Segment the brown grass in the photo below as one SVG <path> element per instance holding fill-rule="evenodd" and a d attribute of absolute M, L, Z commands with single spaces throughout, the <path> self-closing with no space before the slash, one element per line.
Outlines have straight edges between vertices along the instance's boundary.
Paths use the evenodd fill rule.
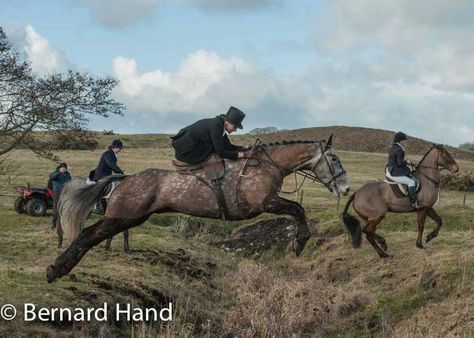
<path fill-rule="evenodd" d="M 309 183 L 304 186 L 304 204 L 308 218 L 314 220 L 314 235 L 301 257 L 296 259 L 283 253 L 270 250 L 257 259 L 247 260 L 236 254 L 228 254 L 205 243 L 214 238 L 219 238 L 238 224 L 217 223 L 189 226 L 180 218 L 176 221 L 173 215 L 154 216 L 142 226 L 131 229 L 131 248 L 143 250 L 127 254 L 123 253 L 121 235 L 113 240 L 111 253 L 106 254 L 101 245 L 90 251 L 73 271 L 74 278 L 67 277 L 54 284 L 47 284 L 44 275 L 45 267 L 56 259 L 56 235 L 49 230 L 49 217 L 35 218 L 16 214 L 11 210 L 13 199 L 1 196 L 2 239 L 0 249 L 0 303 L 32 301 L 40 305 L 94 305 L 94 301 L 83 297 L 97 295 L 99 300 L 124 298 L 139 302 L 141 298 L 147 300 L 160 293 L 172 297 L 178 311 L 172 325 L 154 326 L 149 323 L 117 328 L 110 325 L 91 325 L 77 329 L 75 336 L 115 337 L 122 335 L 139 337 L 250 336 L 395 337 L 474 336 L 474 320 L 474 196 L 468 193 L 466 205 L 462 205 L 464 192 L 441 190 L 441 205 L 435 206 L 445 221 L 439 236 L 423 250 L 415 248 L 416 226 L 414 215 L 388 215 L 377 231 L 386 238 L 392 258 L 380 260 L 372 248 L 365 240 L 360 250 L 352 249 L 342 227 L 337 203 L 322 185 Z M 170 160 L 173 154 L 164 135 L 137 136 L 122 136 L 129 145 L 119 157 L 119 165 L 128 173 L 135 173 L 150 167 L 171 169 Z M 17 169 L 0 176 L 0 191 L 12 194 L 14 185 L 28 182 L 40 186 L 45 186 L 47 175 L 57 164 L 39 158 L 27 150 L 15 150 L 9 157 L 11 167 Z M 368 180 L 382 179 L 387 155 L 338 151 L 355 190 Z M 30 325 L 14 321 L 0 324 L 0 336 L 50 336 L 71 334 L 70 330 L 48 325 Z M 84 176 L 96 165 L 102 150 L 91 151 L 63 151 L 58 154 L 70 165 L 73 175 Z M 436 285 L 427 289 L 420 287 L 421 276 L 434 270 Z M 463 170 L 474 170 L 474 162 L 463 160 L 458 162 Z M 116 135 L 110 135 L 98 140 L 105 148 Z M 291 177 L 285 184 L 284 190 L 292 190 L 294 183 Z M 434 223 L 429 221 L 425 231 L 433 229 Z M 409 158 L 416 161 L 421 158 L 410 154 Z M 204 276 L 190 276 L 196 271 Z M 113 288 L 103 289 L 104 282 Z"/>

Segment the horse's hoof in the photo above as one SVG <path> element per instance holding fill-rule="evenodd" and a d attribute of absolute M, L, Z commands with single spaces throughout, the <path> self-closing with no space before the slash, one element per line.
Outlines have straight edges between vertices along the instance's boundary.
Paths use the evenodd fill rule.
<path fill-rule="evenodd" d="M 293 243 L 293 250 L 297 257 L 300 255 L 303 250 L 305 246 L 307 241 L 294 240 Z"/>
<path fill-rule="evenodd" d="M 54 282 L 57 278 L 56 274 L 55 267 L 54 265 L 51 265 L 47 267 L 46 274 L 48 283 L 50 283 Z"/>
<path fill-rule="evenodd" d="M 425 247 L 420 243 L 416 243 L 416 247 L 420 249 L 425 249 Z"/>

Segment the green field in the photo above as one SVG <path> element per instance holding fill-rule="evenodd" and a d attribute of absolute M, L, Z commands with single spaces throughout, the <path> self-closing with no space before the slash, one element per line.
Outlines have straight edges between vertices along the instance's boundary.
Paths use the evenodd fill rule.
<path fill-rule="evenodd" d="M 165 324 L 120 321 L 73 323 L 54 321 L 47 323 L 0 320 L 0 336 L 93 336 L 98 337 L 225 336 L 290 337 L 293 333 L 297 336 L 350 337 L 393 337 L 474 336 L 474 193 L 469 193 L 463 205 L 464 193 L 442 190 L 440 203 L 435 207 L 445 222 L 440 235 L 423 250 L 415 248 L 416 218 L 414 214 L 400 215 L 389 214 L 377 231 L 386 238 L 393 257 L 382 261 L 365 239 L 360 250 L 352 249 L 340 219 L 340 213 L 346 201 L 342 199 L 337 211 L 337 202 L 322 185 L 307 182 L 304 187 L 304 206 L 314 234 L 300 258 L 295 258 L 283 248 L 277 247 L 256 257 L 226 252 L 210 244 L 246 222 L 228 223 L 208 221 L 217 230 L 192 236 L 185 236 L 176 225 L 183 222 L 183 217 L 171 214 L 156 215 L 130 232 L 131 253 L 123 253 L 121 235 L 114 239 L 111 252 L 107 253 L 101 245 L 91 250 L 69 275 L 52 284 L 46 283 L 45 268 L 57 258 L 56 234 L 51 231 L 49 217 L 36 218 L 16 214 L 13 209 L 14 186 L 29 183 L 35 186 L 45 186 L 48 174 L 56 165 L 25 150 L 14 150 L 7 158 L 7 170 L 0 178 L 1 201 L 0 206 L 1 233 L 0 254 L 0 305 L 10 303 L 21 309 L 24 302 L 33 303 L 40 307 L 96 307 L 105 303 L 132 303 L 138 306 L 160 306 L 171 300 L 175 311 L 173 323 Z M 152 167 L 171 169 L 172 152 L 166 135 L 122 135 L 126 147 L 119 157 L 119 164 L 128 175 Z M 354 191 L 368 180 L 382 180 L 386 160 L 386 154 L 339 152 Z M 68 163 L 72 175 L 85 176 L 97 163 L 102 150 L 57 152 L 62 160 Z M 474 162 L 459 161 L 461 169 L 474 170 Z M 288 177 L 283 190 L 293 190 L 294 177 Z M 115 135 L 100 138 L 100 145 L 105 147 Z M 237 142 L 249 144 L 253 141 L 248 136 L 237 138 Z M 427 221 L 425 235 L 434 227 L 434 222 Z M 420 157 L 409 157 L 416 162 Z"/>

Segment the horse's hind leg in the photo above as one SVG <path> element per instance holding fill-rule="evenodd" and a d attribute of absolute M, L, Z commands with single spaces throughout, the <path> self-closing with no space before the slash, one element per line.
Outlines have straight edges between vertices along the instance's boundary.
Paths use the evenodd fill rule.
<path fill-rule="evenodd" d="M 56 260 L 54 265 L 50 265 L 47 269 L 47 274 L 48 282 L 52 282 L 68 273 L 78 264 L 82 257 L 86 254 L 88 250 L 97 245 L 107 238 L 112 237 L 118 233 L 135 226 L 142 224 L 148 217 L 147 215 L 139 219 L 129 219 L 125 220 L 121 219 L 109 219 L 105 217 L 89 227 L 83 229 L 79 235 L 69 246 Z"/>
<path fill-rule="evenodd" d="M 426 240 L 427 243 L 436 237 L 437 237 L 441 227 L 443 224 L 442 218 L 441 218 L 433 208 L 429 208 L 427 211 L 427 215 L 437 223 L 437 225 L 435 229 L 429 234 L 427 235 Z"/>
<path fill-rule="evenodd" d="M 129 232 L 130 231 L 126 230 L 123 232 L 124 242 L 124 250 L 125 252 L 129 252 Z"/>
<path fill-rule="evenodd" d="M 385 238 L 375 233 L 373 234 L 376 241 L 381 247 L 386 253 L 388 249 L 388 247 Z"/>
<path fill-rule="evenodd" d="M 129 251 L 129 232 L 130 231 L 126 230 L 123 232 L 124 242 L 124 251 L 127 252 Z M 111 244 L 113 238 L 111 237 L 106 239 L 105 250 L 108 251 L 110 250 Z"/>
<path fill-rule="evenodd" d="M 113 238 L 112 237 L 108 237 L 110 238 L 107 238 L 105 246 L 105 250 L 108 251 L 110 251 L 111 243 Z"/>
<path fill-rule="evenodd" d="M 384 216 L 380 216 L 379 218 L 373 219 L 368 219 L 365 226 L 362 230 L 366 235 L 366 237 L 369 242 L 374 248 L 381 258 L 386 258 L 391 256 L 383 249 L 380 246 L 377 242 L 376 239 L 381 239 L 382 242 L 385 242 L 385 239 L 379 235 L 375 234 L 376 227 L 378 223 L 380 223 Z M 381 243 L 382 246 L 386 248 L 386 242 L 385 245 Z"/>
<path fill-rule="evenodd" d="M 58 244 L 57 248 L 60 249 L 62 248 L 63 236 L 63 230 L 62 225 L 60 221 L 61 220 L 58 220 L 56 225 L 56 229 L 58 237 Z"/>
<path fill-rule="evenodd" d="M 295 202 L 276 196 L 270 196 L 264 201 L 265 208 L 265 212 L 276 214 L 284 214 L 292 216 L 297 220 L 297 231 L 295 240 L 293 244 L 293 250 L 298 257 L 306 245 L 306 243 L 311 236 L 307 223 L 304 208 L 299 204 Z"/>
<path fill-rule="evenodd" d="M 421 249 L 425 249 L 422 243 L 422 237 L 424 229 L 424 226 L 427 214 L 427 208 L 422 208 L 417 211 L 417 212 L 418 234 L 416 242 L 416 247 Z"/>

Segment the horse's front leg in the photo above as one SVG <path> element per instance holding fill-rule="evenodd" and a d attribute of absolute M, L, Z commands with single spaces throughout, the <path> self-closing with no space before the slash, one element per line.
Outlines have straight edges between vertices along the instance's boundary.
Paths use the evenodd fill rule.
<path fill-rule="evenodd" d="M 124 241 L 124 252 L 129 252 L 129 230 L 125 230 L 123 233 Z"/>
<path fill-rule="evenodd" d="M 429 234 L 427 236 L 426 241 L 427 243 L 436 237 L 437 237 L 441 227 L 443 224 L 442 218 L 437 213 L 433 208 L 429 208 L 427 211 L 427 215 L 437 223 L 437 225 L 435 229 Z"/>
<path fill-rule="evenodd" d="M 421 249 L 425 249 L 422 243 L 422 237 L 424 229 L 424 226 L 427 214 L 428 209 L 426 208 L 422 208 L 417 211 L 417 212 L 418 234 L 416 242 L 416 246 Z"/>
<path fill-rule="evenodd" d="M 293 217 L 297 220 L 297 230 L 296 237 L 293 244 L 293 250 L 298 257 L 306 245 L 306 243 L 311 235 L 308 227 L 304 208 L 299 204 L 295 202 L 282 198 L 278 196 L 268 196 L 264 203 L 265 212 L 281 215 L 282 214 L 289 215 Z"/>

